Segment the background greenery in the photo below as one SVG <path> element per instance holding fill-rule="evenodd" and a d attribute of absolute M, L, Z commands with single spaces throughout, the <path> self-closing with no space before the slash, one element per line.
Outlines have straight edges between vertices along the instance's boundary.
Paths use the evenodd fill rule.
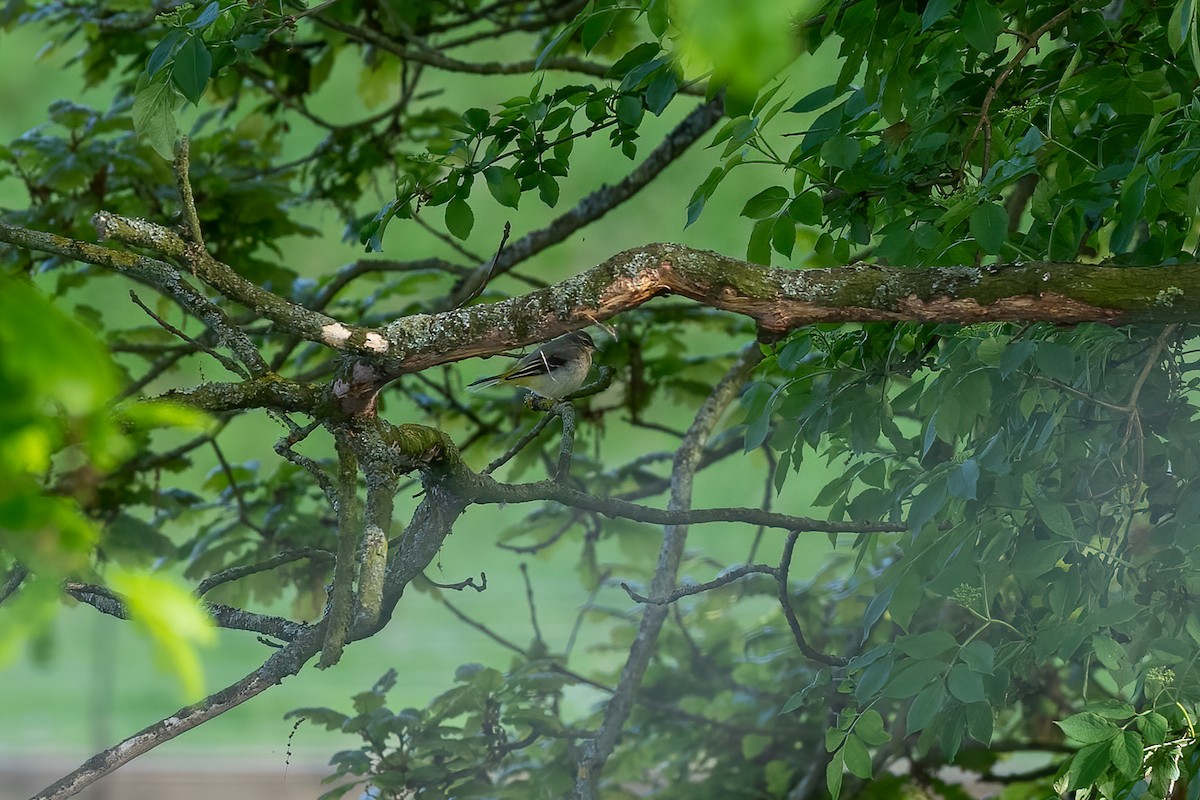
<path fill-rule="evenodd" d="M 81 758 L 178 708 L 182 699 L 175 676 L 154 664 L 150 643 L 120 622 L 78 605 L 57 616 L 46 640 L 0 671 L 0 705 L 11 725 L 0 726 L 0 748 L 7 753 L 51 753 Z M 504 648 L 455 624 L 449 612 L 427 594 L 411 593 L 396 621 L 383 634 L 351 647 L 332 674 L 306 670 L 221 718 L 167 744 L 145 758 L 170 760 L 197 751 L 282 756 L 292 726 L 283 713 L 302 706 L 343 706 L 351 689 L 371 684 L 390 666 L 404 674 L 391 696 L 394 706 L 425 705 L 460 664 L 476 661 L 503 668 L 509 659 Z M 491 586 L 483 595 L 468 591 L 450 599 L 465 612 L 519 643 L 531 638 L 525 594 L 517 564 L 527 561 L 538 600 L 539 621 L 548 640 L 564 643 L 582 605 L 573 552 L 551 551 L 536 559 L 474 545 L 477 532 L 517 523 L 524 511 L 488 507 L 462 521 L 440 555 L 440 579 L 450 584 L 485 569 Z M 642 195 L 539 258 L 537 273 L 548 281 L 574 273 L 578 267 L 599 262 L 621 248 L 661 239 L 734 253 L 743 247 L 753 221 L 737 216 L 745 197 L 755 191 L 755 175 L 736 176 L 709 204 L 709 222 L 684 228 L 684 209 L 651 194 Z M 111 100 L 105 88 L 84 89 L 78 68 L 69 65 L 73 47 L 48 48 L 51 38 L 31 27 L 0 33 L 0 70 L 5 74 L 37 74 L 37 81 L 0 81 L 0 141 L 9 141 L 43 122 L 48 103 L 59 97 L 102 108 Z M 346 243 L 335 212 L 317 207 L 300 218 L 320 232 L 318 236 L 283 242 L 283 259 L 303 274 L 316 276 L 360 255 L 358 242 Z M 207 689 L 225 685 L 251 668 L 263 649 L 250 634 L 221 630 L 215 643 L 202 651 Z M 618 181 L 631 163 L 600 141 L 584 141 L 573 179 L 565 185 L 559 208 L 567 208 L 598 183 Z M 750 454 L 753 469 L 720 476 L 699 476 L 697 496 L 711 506 L 756 503 L 762 492 L 760 456 Z M 529 202 L 517 212 L 481 203 L 473 244 L 486 251 L 505 221 L 512 222 L 515 238 L 551 219 L 553 211 Z M 519 93 L 529 82 L 523 77 L 446 75 L 444 91 L 463 107 L 489 104 L 494 97 Z M 336 71 L 312 104 L 312 110 L 332 119 L 364 114 L 353 64 Z M 691 544 L 721 563 L 745 558 L 750 539 L 739 526 L 712 525 L 697 529 Z M 128 302 L 122 280 L 92 281 L 72 298 L 128 321 L 141 313 Z M 255 421 L 243 421 L 228 439 L 227 459 L 236 463 L 263 457 L 278 435 Z M 606 444 L 622 457 L 672 445 L 670 437 L 618 425 L 608 432 Z M 343 739 L 312 725 L 302 725 L 291 742 L 297 758 L 324 762 Z M 669 168 L 666 179 L 687 188 L 706 163 L 704 154 L 696 151 Z M 815 571 L 828 544 L 818 540 L 803 545 L 793 574 L 800 578 Z M 18 181 L 0 178 L 0 207 L 22 207 L 28 200 Z M 796 91 L 803 92 L 827 57 L 821 53 L 794 67 Z M 797 486 L 778 501 L 781 510 L 804 514 L 813 491 Z M 402 246 L 449 256 L 449 248 L 415 227 L 405 234 L 419 240 Z M 298 153 L 315 145 L 319 133 L 300 120 L 292 145 Z M 633 607 L 625 593 L 610 586 L 595 601 L 621 610 Z M 669 113 L 646 132 L 651 143 L 679 119 Z M 487 374 L 494 362 L 463 365 L 466 375 Z M 596 693 L 581 689 L 573 700 L 581 708 L 597 700 Z M 181 484 L 200 487 L 203 471 L 192 471 Z M 595 652 L 592 658 L 611 667 L 618 655 Z M 382 194 L 362 199 L 364 210 L 383 203 Z M 778 540 L 761 552 L 767 560 L 778 558 Z M 657 546 L 650 542 L 641 555 L 652 561 Z"/>
<path fill-rule="evenodd" d="M 293 42 L 261 4 L 183 8 L 157 17 L 111 15 L 108 9 L 49 3 L 47 14 L 66 27 L 90 12 L 84 67 L 122 85 L 133 104 L 107 119 L 66 103 L 48 111 L 54 123 L 0 151 L 0 169 L 23 173 L 33 202 L 6 209 L 0 237 L 21 246 L 0 253 L 90 326 L 103 330 L 126 367 L 143 344 L 178 346 L 122 296 L 125 285 L 75 263 L 114 265 L 115 252 L 35 235 L 29 228 L 89 238 L 88 216 L 99 206 L 167 223 L 177 201 L 167 165 L 178 120 L 193 131 L 189 249 L 170 230 L 104 217 L 112 239 L 177 261 L 222 294 L 220 309 L 259 317 L 234 331 L 203 305 L 239 362 L 217 359 L 245 382 L 181 394 L 193 408 L 222 409 L 232 396 L 240 418 L 179 466 L 194 497 L 153 468 L 100 477 L 121 455 L 161 451 L 211 423 L 181 409 L 136 402 L 113 418 L 100 403 L 114 381 L 79 326 L 15 283 L 0 297 L 1 364 L 17 433 L 0 429 L 0 558 L 20 584 L 11 609 L 49 613 L 61 592 L 105 608 L 115 588 L 196 695 L 190 644 L 205 637 L 184 589 L 166 578 L 185 568 L 189 581 L 234 563 L 254 564 L 295 543 L 327 545 L 335 525 L 348 557 L 360 530 L 351 513 L 333 518 L 300 467 L 255 460 L 272 425 L 258 409 L 282 406 L 317 419 L 305 449 L 326 457 L 337 440 L 343 501 L 354 495 L 359 463 L 368 483 L 367 517 L 390 522 L 393 460 L 414 478 L 397 493 L 396 519 L 412 519 L 393 562 L 388 603 L 472 504 L 432 567 L 451 581 L 480 569 L 478 541 L 540 542 L 571 516 L 535 578 L 560 635 L 527 643 L 519 573 L 508 556 L 491 559 L 493 586 L 481 597 L 461 597 L 521 645 L 510 670 L 440 666 L 447 689 L 421 710 L 401 710 L 411 689 L 407 659 L 422 659 L 439 633 L 406 624 L 439 619 L 408 586 L 392 625 L 405 639 L 373 663 L 398 670 L 355 694 L 351 715 L 303 699 L 315 721 L 362 745 L 336 756 L 339 772 L 433 797 L 963 796 L 941 770 L 948 763 L 1009 784 L 1007 800 L 1073 792 L 1076 799 L 1200 796 L 1200 385 L 1190 310 L 1200 216 L 1200 59 L 1195 3 L 853 0 L 795 3 L 500 4 L 505 46 L 472 54 L 507 59 L 539 51 L 550 65 L 607 79 L 565 89 L 559 73 L 492 83 L 439 78 L 370 126 L 340 122 L 368 112 L 401 57 L 404 70 L 447 49 L 441 15 L 457 19 L 471 9 L 437 3 L 349 3 L 315 7 Z M 305 236 L 333 230 L 401 256 L 449 254 L 461 239 L 483 264 L 510 216 L 519 232 L 628 170 L 602 153 L 644 157 L 685 106 L 724 117 L 706 150 L 693 152 L 603 223 L 519 266 L 537 282 L 578 273 L 644 236 L 713 245 L 726 256 L 672 246 L 642 250 L 705 285 L 693 304 L 658 298 L 614 319 L 621 338 L 600 349 L 621 379 L 604 394 L 578 405 L 582 423 L 569 476 L 592 496 L 512 481 L 553 470 L 552 437 L 526 448 L 493 482 L 475 472 L 531 418 L 504 396 L 457 394 L 487 363 L 404 371 L 358 348 L 350 364 L 322 346 L 290 349 L 281 331 L 329 342 L 326 321 L 288 301 L 321 305 L 313 292 L 337 283 Z M 655 594 L 675 586 L 672 526 L 659 534 L 611 495 L 653 483 L 636 458 L 679 445 L 665 429 L 684 427 L 731 362 L 726 386 L 749 380 L 717 441 L 767 455 L 722 462 L 699 482 L 696 505 L 770 505 L 797 512 L 809 498 L 828 522 L 790 518 L 788 542 L 828 529 L 846 532 L 838 549 L 804 553 L 819 568 L 811 582 L 788 575 L 789 543 L 780 561 L 667 607 L 636 608 L 604 586 L 605 567 Z M 546 293 L 568 309 L 554 324 L 521 303 L 448 312 L 473 297 L 448 274 L 398 273 L 357 283 L 329 308 L 341 321 L 386 328 L 408 365 L 453 361 L 456 347 L 517 345 L 582 324 L 622 284 L 602 267 Z M 295 562 L 222 587 L 213 597 L 310 618 L 324 602 L 321 563 Z M 779 556 L 778 540 L 727 527 L 699 528 L 684 573 L 705 578 L 729 565 Z M 293 672 L 317 651 L 336 662 L 350 574 L 336 580 L 327 625 L 279 637 L 290 641 L 247 680 Z M 336 369 L 337 386 L 373 390 L 372 369 L 394 378 L 381 412 L 316 400 Z M 565 671 L 562 634 L 592 587 L 583 674 Z M 1064 327 L 973 321 L 1014 306 L 1024 319 L 1166 320 L 1172 325 Z M 275 166 L 313 143 L 314 109 L 338 120 L 302 172 Z M 169 267 L 121 266 L 189 306 Z M 220 368 L 199 356 L 150 392 L 209 379 Z M 65 499 L 39 491 L 35 476 L 47 472 L 102 524 L 90 526 Z M 894 320 L 803 326 L 758 311 Z M 1014 749 L 1047 756 L 1048 768 L 1000 776 Z M 482 303 L 526 291 L 518 275 L 502 271 Z M 767 332 L 715 311 L 754 297 L 750 310 Z M 604 709 L 588 714 L 588 689 L 604 681 L 617 686 Z M 16 627 L 35 647 L 48 647 L 40 615 Z M 679 102 L 684 74 L 715 97 Z M 450 340 L 448 319 L 474 321 L 467 343 Z M 568 154 L 567 123 L 594 134 Z M 539 39 L 507 35 L 529 12 Z M 291 357 L 270 375 L 258 347 Z M 504 507 L 533 497 L 550 500 L 533 512 Z M 791 84 L 775 74 L 801 49 Z M 45 330 L 17 347 L 11 331 Z M 687 441 L 673 477 L 685 481 Z"/>

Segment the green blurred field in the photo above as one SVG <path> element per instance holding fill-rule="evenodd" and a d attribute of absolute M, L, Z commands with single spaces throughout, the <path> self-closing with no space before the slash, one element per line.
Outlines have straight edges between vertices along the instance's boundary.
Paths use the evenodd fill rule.
<path fill-rule="evenodd" d="M 53 753 L 82 758 L 177 709 L 182 702 L 173 679 L 154 664 L 148 646 L 125 624 L 82 607 L 65 609 L 56 620 L 52 648 L 39 658 L 27 657 L 0 670 L 0 753 Z M 365 688 L 392 666 L 402 675 L 392 698 L 393 706 L 420 705 L 450 686 L 455 666 L 477 660 L 503 669 L 509 661 L 503 648 L 458 622 L 428 595 L 409 591 L 384 634 L 349 648 L 340 664 L 326 673 L 310 668 L 236 710 L 159 748 L 146 758 L 181 758 L 199 752 L 283 758 L 292 724 L 281 717 L 293 707 L 319 705 L 348 708 L 350 695 Z M 697 225 L 682 232 L 687 197 L 711 167 L 703 153 L 693 152 L 670 168 L 657 187 L 540 257 L 532 273 L 550 280 L 593 265 L 622 249 L 666 239 L 735 254 L 744 253 L 750 224 L 737 216 L 743 202 L 771 177 L 747 168 L 724 184 Z M 516 554 L 476 545 L 479 533 L 516 523 L 528 508 L 470 508 L 454 532 L 429 575 L 447 583 L 487 571 L 489 590 L 456 594 L 452 599 L 464 611 L 520 645 L 530 642 L 532 631 Z M 33 63 L 43 41 L 26 29 L 15 35 L 0 33 L 0 67 L 10 78 L 0 83 L 0 143 L 41 122 L 46 105 L 60 97 L 103 107 L 108 99 L 99 89 L 83 93 L 77 76 L 59 68 L 71 53 L 56 51 Z M 542 629 L 552 649 L 563 647 L 585 594 L 576 581 L 575 549 L 569 546 L 549 560 L 529 559 Z M 601 140 L 578 145 L 570 182 L 564 182 L 559 214 L 600 183 L 617 181 L 633 166 Z M 695 505 L 755 505 L 761 501 L 764 461 L 756 454 L 737 467 L 698 479 Z M 314 276 L 357 257 L 359 249 L 343 243 L 334 213 L 318 210 L 307 221 L 328 233 L 319 240 L 295 241 L 284 257 L 294 266 Z M 258 666 L 270 652 L 249 634 L 226 631 L 205 657 L 207 689 L 218 689 Z M 494 246 L 504 221 L 512 221 L 514 238 L 549 221 L 556 213 L 527 198 L 518 214 L 480 201 L 471 247 L 484 253 Z M 528 79 L 446 77 L 445 88 L 458 106 L 489 106 L 509 95 L 529 91 Z M 234 426 L 222 440 L 231 462 L 262 457 L 266 470 L 276 463 L 270 446 L 279 432 L 263 417 Z M 693 528 L 690 543 L 726 564 L 744 559 L 754 532 L 744 527 L 710 525 Z M 363 113 L 351 69 L 338 69 L 312 110 L 329 118 L 352 119 Z M 302 725 L 291 744 L 294 765 L 357 744 L 350 739 Z M 668 437 L 613 425 L 607 435 L 613 459 L 672 446 Z M 417 228 L 393 226 L 386 244 L 389 257 L 451 254 Z M 821 483 L 794 479 L 776 509 L 801 514 Z M 691 105 L 681 100 L 643 134 L 643 154 Z M 798 553 L 793 575 L 802 578 L 813 570 L 828 546 L 819 536 L 808 550 Z M 0 207 L 21 207 L 26 201 L 19 183 L 0 181 Z M 114 279 L 97 291 L 123 308 L 127 286 Z M 620 590 L 605 590 L 598 603 L 623 610 L 632 605 Z M 770 533 L 758 559 L 776 559 L 782 534 Z M 643 556 L 652 563 L 657 546 L 657 531 L 647 529 Z M 317 131 L 296 126 L 296 148 L 314 142 Z M 404 520 L 415 502 L 405 497 L 397 506 L 397 519 Z M 386 196 L 363 197 L 364 208 L 378 208 Z M 571 700 L 584 709 L 595 697 L 581 692 Z M 486 364 L 464 364 L 466 375 L 483 374 Z M 597 639 L 583 638 L 575 651 L 583 654 Z M 388 408 L 388 417 L 402 422 L 404 409 Z M 679 425 L 690 410 L 669 409 Z M 715 567 L 691 577 L 710 579 Z M 491 454 L 474 452 L 472 459 L 485 461 Z"/>

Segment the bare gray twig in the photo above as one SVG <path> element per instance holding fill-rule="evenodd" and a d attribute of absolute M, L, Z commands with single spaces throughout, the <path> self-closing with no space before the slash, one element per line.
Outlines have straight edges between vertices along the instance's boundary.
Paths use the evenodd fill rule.
<path fill-rule="evenodd" d="M 577 764 L 576 780 L 572 797 L 578 800 L 594 800 L 597 796 L 602 771 L 632 710 L 667 613 L 666 605 L 646 605 L 640 626 L 617 686 L 605 709 L 603 721 L 594 739 L 586 743 Z M 672 472 L 672 488 L 668 511 L 685 512 L 690 509 L 693 477 L 699 464 L 706 441 L 756 364 L 763 358 L 757 343 L 747 346 L 698 411 L 687 435 L 677 451 Z M 686 540 L 687 528 L 681 524 L 668 524 L 665 529 L 658 562 L 651 581 L 650 594 L 654 597 L 666 597 L 673 591 Z"/>
<path fill-rule="evenodd" d="M 684 597 L 702 593 L 727 585 L 747 575 L 762 573 L 768 574 L 774 577 L 778 574 L 777 568 L 769 565 L 759 564 L 749 564 L 733 568 L 722 573 L 718 578 L 702 583 L 687 584 L 678 588 L 665 597 L 660 598 L 648 597 L 635 592 L 625 581 L 620 583 L 621 588 L 636 602 L 645 604 L 660 605 L 669 605 Z"/>

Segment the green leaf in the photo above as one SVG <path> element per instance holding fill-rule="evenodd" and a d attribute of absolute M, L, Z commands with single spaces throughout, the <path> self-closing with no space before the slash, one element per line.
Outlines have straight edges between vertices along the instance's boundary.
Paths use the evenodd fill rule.
<path fill-rule="evenodd" d="M 844 90 L 839 90 L 837 86 L 832 84 L 813 91 L 786 110 L 791 113 L 805 113 L 814 111 L 822 108 L 844 93 Z"/>
<path fill-rule="evenodd" d="M 860 669 L 876 662 L 890 654 L 893 650 L 893 645 L 890 643 L 883 643 L 851 659 L 847 665 L 847 669 L 852 670 Z"/>
<path fill-rule="evenodd" d="M 994 51 L 997 37 L 1004 25 L 1000 11 L 985 0 L 967 0 L 961 23 L 963 36 L 972 47 L 982 52 L 989 54 Z"/>
<path fill-rule="evenodd" d="M 958 663 L 952 667 L 947 679 L 947 684 L 950 694 L 964 703 L 977 703 L 985 700 L 985 695 L 982 678 L 979 673 L 972 671 L 966 664 Z"/>
<path fill-rule="evenodd" d="M 685 62 L 691 61 L 702 67 L 710 64 L 714 74 L 714 83 L 726 85 L 726 98 L 749 107 L 760 89 L 778 74 L 794 58 L 798 43 L 793 28 L 796 21 L 805 17 L 816 4 L 807 0 L 803 2 L 743 2 L 739 0 L 678 0 L 672 3 L 672 20 L 680 31 L 676 41 L 677 50 Z"/>
<path fill-rule="evenodd" d="M 941 680 L 928 685 L 918 694 L 909 707 L 906 717 L 906 730 L 910 733 L 915 733 L 925 729 L 939 712 L 946 697 L 945 687 Z"/>
<path fill-rule="evenodd" d="M 556 206 L 560 195 L 560 189 L 557 180 L 550 174 L 543 173 L 539 177 L 538 181 L 539 193 L 539 197 L 545 205 L 552 208 Z"/>
<path fill-rule="evenodd" d="M 747 248 L 747 260 L 765 266 L 769 266 L 771 261 L 771 236 L 774 220 L 770 218 L 758 220 L 753 227 Z"/>
<path fill-rule="evenodd" d="M 184 29 L 178 28 L 172 28 L 153 50 L 147 61 L 146 72 L 147 76 L 152 77 L 168 62 L 174 53 L 175 49 L 186 34 Z"/>
<path fill-rule="evenodd" d="M 751 760 L 756 758 L 765 751 L 768 745 L 773 741 L 772 738 L 761 734 L 747 734 L 742 737 L 742 756 L 744 759 Z"/>
<path fill-rule="evenodd" d="M 1040 520 L 1053 532 L 1064 538 L 1076 539 L 1077 533 L 1074 522 L 1068 509 L 1062 502 L 1040 497 L 1034 497 L 1034 503 Z"/>
<path fill-rule="evenodd" d="M 850 136 L 834 135 L 823 144 L 820 152 L 822 159 L 827 165 L 843 169 L 850 169 L 858 160 L 861 150 L 859 140 Z"/>
<path fill-rule="evenodd" d="M 1142 772 L 1143 754 L 1144 749 L 1141 737 L 1130 731 L 1122 731 L 1120 735 L 1113 739 L 1110 746 L 1110 755 L 1113 766 L 1123 775 L 1132 780 Z"/>
<path fill-rule="evenodd" d="M 864 638 L 869 633 L 871 628 L 888 608 L 896 589 L 896 584 L 892 584 L 876 595 L 868 604 L 863 617 L 863 632 Z"/>
<path fill-rule="evenodd" d="M 1006 211 L 1000 204 L 992 202 L 985 202 L 977 207 L 971 214 L 969 221 L 969 230 L 971 235 L 985 253 L 992 255 L 1000 253 L 1008 235 L 1008 219 Z"/>
<path fill-rule="evenodd" d="M 854 733 L 868 746 L 879 746 L 891 740 L 891 736 L 884 728 L 882 716 L 876 709 L 869 709 L 861 713 L 854 725 Z"/>
<path fill-rule="evenodd" d="M 871 760 L 868 750 L 863 741 L 856 734 L 852 733 L 847 736 L 842 751 L 844 755 L 845 765 L 850 773 L 860 778 L 868 779 L 872 776 Z"/>
<path fill-rule="evenodd" d="M 564 42 L 574 36 L 586 19 L 584 15 L 580 15 L 567 25 L 544 47 L 535 60 L 535 69 L 541 69 L 545 61 L 554 56 Z"/>
<path fill-rule="evenodd" d="M 644 42 L 634 47 L 619 58 L 608 71 L 608 76 L 615 78 L 623 77 L 637 67 L 652 60 L 663 50 L 658 43 Z"/>
<path fill-rule="evenodd" d="M 457 238 L 466 239 L 470 234 L 474 224 L 474 214 L 468 203 L 460 197 L 454 197 L 447 205 L 445 215 L 445 221 L 448 231 Z"/>
<path fill-rule="evenodd" d="M 1072 757 L 1067 774 L 1067 791 L 1093 786 L 1111 762 L 1110 747 L 1107 741 L 1087 745 L 1082 748 Z"/>
<path fill-rule="evenodd" d="M 941 509 L 945 503 L 947 492 L 947 484 L 945 480 L 939 479 L 926 486 L 913 500 L 909 509 L 908 524 L 909 530 L 915 532 L 920 530 L 927 523 L 932 520 Z"/>
<path fill-rule="evenodd" d="M 590 52 L 609 32 L 618 12 L 614 10 L 595 11 L 588 15 L 582 25 L 580 33 L 580 41 L 586 51 Z"/>
<path fill-rule="evenodd" d="M 1169 723 L 1165 716 L 1153 711 L 1137 717 L 1137 726 L 1144 736 L 1147 744 L 1161 744 L 1166 741 L 1169 728 Z"/>
<path fill-rule="evenodd" d="M 123 597 L 131 619 L 152 637 L 159 658 L 170 667 L 180 682 L 183 694 L 189 701 L 199 700 L 205 693 L 202 666 L 196 647 L 212 645 L 216 640 L 216 627 L 189 590 L 160 575 L 113 568 L 107 575 L 108 584 Z"/>
<path fill-rule="evenodd" d="M 651 0 L 647 12 L 647 23 L 651 31 L 655 37 L 661 40 L 667 33 L 669 22 L 669 0 Z"/>
<path fill-rule="evenodd" d="M 1002 353 L 999 364 L 999 373 L 1001 378 L 1006 380 L 1011 374 L 1022 366 L 1034 354 L 1035 344 L 1032 340 L 1023 339 L 1009 343 Z"/>
<path fill-rule="evenodd" d="M 1112 699 L 1106 699 L 1089 703 L 1083 710 L 1088 711 L 1109 719 L 1118 720 L 1123 720 L 1134 716 L 1136 712 L 1132 705 L 1123 701 Z"/>
<path fill-rule="evenodd" d="M 1167 29 L 1167 35 L 1168 43 L 1173 53 L 1177 54 L 1188 37 L 1190 30 L 1194 26 L 1196 10 L 1194 0 L 1177 0 L 1170 17 Z"/>
<path fill-rule="evenodd" d="M 774 251 L 790 259 L 796 243 L 796 223 L 786 215 L 781 215 L 775 218 L 771 231 L 771 244 Z"/>
<path fill-rule="evenodd" d="M 490 126 L 490 115 L 488 111 L 482 108 L 473 107 L 468 109 L 462 114 L 462 118 L 470 130 L 477 133 L 485 131 Z"/>
<path fill-rule="evenodd" d="M 958 0 L 930 0 L 926 6 L 922 15 L 921 28 L 922 32 L 926 31 L 938 21 L 947 15 L 957 4 Z"/>
<path fill-rule="evenodd" d="M 1091 744 L 1101 742 L 1107 742 L 1119 732 L 1118 727 L 1111 721 L 1091 712 L 1080 712 L 1056 723 L 1070 739 L 1083 744 Z"/>
<path fill-rule="evenodd" d="M 994 650 L 991 645 L 980 639 L 975 639 L 963 647 L 959 654 L 959 658 L 972 670 L 981 674 L 988 675 L 992 674 L 994 670 Z"/>
<path fill-rule="evenodd" d="M 947 631 L 937 630 L 936 631 L 900 637 L 895 644 L 895 649 L 903 654 L 920 659 L 931 659 L 941 655 L 956 647 L 957 642 L 954 636 Z"/>
<path fill-rule="evenodd" d="M 177 96 L 170 84 L 158 82 L 147 84 L 138 89 L 131 112 L 134 128 L 139 138 L 151 146 L 159 155 L 168 160 L 174 160 L 174 146 L 177 130 L 173 112 Z"/>
<path fill-rule="evenodd" d="M 790 194 L 786 188 L 779 186 L 772 186 L 757 193 L 746 202 L 740 216 L 752 219 L 763 219 L 774 215 L 780 211 L 790 198 Z"/>
<path fill-rule="evenodd" d="M 618 98 L 615 109 L 616 118 L 627 127 L 636 128 L 640 123 L 644 115 L 644 106 L 639 95 L 627 94 Z"/>
<path fill-rule="evenodd" d="M 295 718 L 307 720 L 322 726 L 331 731 L 340 731 L 351 718 L 345 714 L 328 708 L 320 707 L 304 707 L 289 711 L 283 715 L 284 720 Z"/>
<path fill-rule="evenodd" d="M 1116 669 L 1121 666 L 1125 658 L 1125 649 L 1108 634 L 1098 634 L 1093 636 L 1093 648 L 1100 662 L 1109 669 Z"/>
<path fill-rule="evenodd" d="M 201 30 L 209 25 L 216 20 L 220 10 L 219 0 L 212 0 L 201 12 L 197 18 L 191 22 L 187 24 L 188 28 L 194 30 Z"/>
<path fill-rule="evenodd" d="M 645 98 L 646 107 L 657 116 L 661 115 L 676 94 L 679 88 L 678 78 L 672 69 L 665 69 L 655 77 L 646 89 Z"/>
<path fill-rule="evenodd" d="M 193 34 L 185 41 L 176 53 L 171 75 L 174 84 L 189 101 L 196 105 L 202 97 L 210 76 L 212 65 L 212 57 L 203 40 L 198 34 Z"/>
<path fill-rule="evenodd" d="M 971 458 L 956 466 L 948 475 L 946 488 L 949 495 L 955 497 L 972 500 L 976 499 L 977 484 L 980 473 L 980 469 L 977 461 Z"/>
<path fill-rule="evenodd" d="M 855 697 L 861 702 L 865 702 L 875 696 L 892 675 L 894 664 L 893 659 L 889 657 L 876 662 L 869 665 L 857 679 L 854 690 Z"/>
<path fill-rule="evenodd" d="M 985 702 L 977 702 L 966 705 L 967 728 L 969 735 L 977 741 L 986 746 L 990 743 L 993 731 L 994 717 L 992 707 Z"/>
<path fill-rule="evenodd" d="M 489 191 L 497 202 L 504 206 L 517 209 L 521 193 L 520 185 L 510 170 L 500 166 L 493 166 L 484 170 L 484 175 Z"/>
<path fill-rule="evenodd" d="M 931 682 L 940 678 L 947 666 L 942 661 L 924 660 L 911 663 L 895 675 L 887 685 L 884 691 L 886 697 L 897 699 L 902 699 L 915 696 Z"/>
<path fill-rule="evenodd" d="M 896 590 L 888 609 L 891 620 L 901 627 L 907 630 L 917 609 L 924 598 L 925 586 L 915 574 L 911 572 L 903 576 L 896 586 Z"/>
<path fill-rule="evenodd" d="M 826 770 L 826 775 L 827 787 L 832 800 L 838 800 L 840 794 L 845 766 L 845 760 L 843 751 L 839 751 L 831 759 L 827 765 Z"/>
<path fill-rule="evenodd" d="M 788 204 L 787 212 L 790 217 L 799 223 L 812 226 L 821 225 L 824 209 L 824 203 L 820 194 L 814 191 L 808 191 L 799 195 Z"/>

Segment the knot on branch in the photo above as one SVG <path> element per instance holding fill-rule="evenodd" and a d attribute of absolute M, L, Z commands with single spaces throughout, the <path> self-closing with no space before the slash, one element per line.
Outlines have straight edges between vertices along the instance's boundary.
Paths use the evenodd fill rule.
<path fill-rule="evenodd" d="M 377 367 L 360 360 L 351 361 L 341 370 L 341 374 L 330 384 L 330 393 L 337 408 L 350 416 L 375 416 L 378 393 L 388 381 Z"/>
<path fill-rule="evenodd" d="M 374 418 L 374 428 L 379 438 L 377 443 L 387 451 L 379 454 L 387 459 L 397 472 L 404 473 L 419 470 L 435 476 L 445 477 L 467 470 L 451 437 L 441 430 L 418 424 L 393 425 L 385 420 Z"/>

